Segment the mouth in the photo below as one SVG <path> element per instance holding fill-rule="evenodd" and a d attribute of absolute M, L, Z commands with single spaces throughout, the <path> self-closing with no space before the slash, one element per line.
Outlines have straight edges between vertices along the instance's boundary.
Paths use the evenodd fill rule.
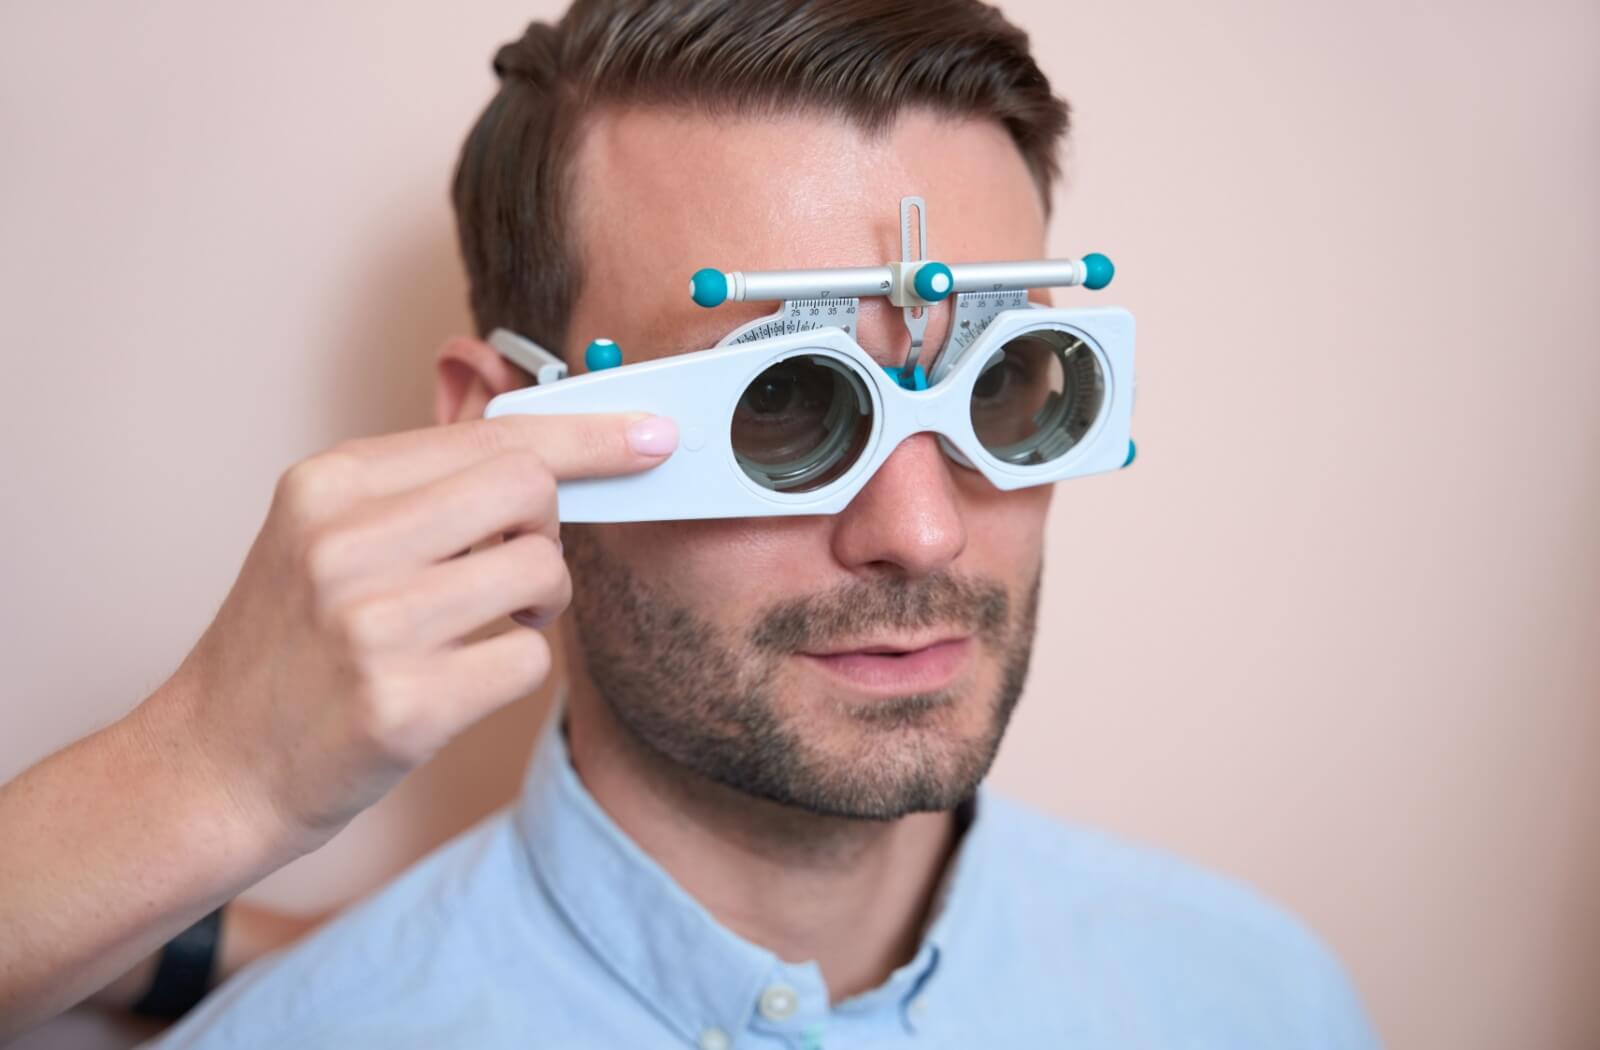
<path fill-rule="evenodd" d="M 971 659 L 972 644 L 969 636 L 946 636 L 927 640 L 880 640 L 829 651 L 799 654 L 806 662 L 862 693 L 880 696 L 902 696 L 909 693 L 930 692 L 949 687 Z"/>

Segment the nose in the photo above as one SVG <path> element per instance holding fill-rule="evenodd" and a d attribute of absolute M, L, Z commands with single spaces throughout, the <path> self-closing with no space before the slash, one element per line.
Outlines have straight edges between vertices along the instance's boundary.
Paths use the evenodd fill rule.
<path fill-rule="evenodd" d="M 832 542 L 834 557 L 852 571 L 913 577 L 927 576 L 948 567 L 965 549 L 967 538 L 951 464 L 932 434 L 923 433 L 910 436 L 898 446 L 843 511 L 836 516 Z"/>

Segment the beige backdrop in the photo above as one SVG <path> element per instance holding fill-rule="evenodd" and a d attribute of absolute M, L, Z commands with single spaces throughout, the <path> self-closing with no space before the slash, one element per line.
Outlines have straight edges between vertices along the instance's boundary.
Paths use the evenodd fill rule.
<path fill-rule="evenodd" d="M 1600 338 L 1600 7 L 1591 2 L 1275 4 L 1010 2 L 1077 118 L 1054 251 L 1107 251 L 1121 267 L 1110 297 L 1140 318 L 1139 463 L 1128 473 L 1068 484 L 1057 497 L 1037 668 L 994 779 L 1047 809 L 1173 849 L 1251 881 L 1304 915 L 1345 959 L 1390 1045 L 1455 1049 L 1600 1046 Z M 339 438 L 425 422 L 432 348 L 467 322 L 445 191 L 457 146 L 491 89 L 491 51 L 557 3 L 48 3 L 0 5 L 0 314 L 5 352 L 0 552 L 0 777 L 119 715 L 174 668 L 225 593 L 285 465 Z M 497 804 L 512 790 L 543 705 L 535 700 L 482 725 L 321 853 L 267 881 L 256 896 L 299 908 L 347 900 Z"/>

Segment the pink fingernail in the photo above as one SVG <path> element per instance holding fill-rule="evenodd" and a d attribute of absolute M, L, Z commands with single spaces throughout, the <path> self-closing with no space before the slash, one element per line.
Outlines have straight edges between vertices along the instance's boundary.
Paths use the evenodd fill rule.
<path fill-rule="evenodd" d="M 628 427 L 626 434 L 630 447 L 639 454 L 653 456 L 665 456 L 674 451 L 678 444 L 678 428 L 672 419 L 659 416 L 650 416 L 635 422 Z"/>

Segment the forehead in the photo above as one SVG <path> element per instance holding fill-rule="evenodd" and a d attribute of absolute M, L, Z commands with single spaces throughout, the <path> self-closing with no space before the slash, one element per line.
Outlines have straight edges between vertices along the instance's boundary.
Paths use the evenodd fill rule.
<path fill-rule="evenodd" d="M 922 196 L 927 204 L 929 257 L 958 262 L 1041 257 L 1045 238 L 1042 204 L 1022 157 L 1000 124 L 911 111 L 875 135 L 830 116 L 730 117 L 677 110 L 631 108 L 598 112 L 587 125 L 574 159 L 572 232 L 581 261 L 583 284 L 569 331 L 568 359 L 594 336 L 609 336 L 622 344 L 629 362 L 709 346 L 739 323 L 772 311 L 773 303 L 733 303 L 708 311 L 689 301 L 689 276 L 704 266 L 726 271 L 881 265 L 900 256 L 898 208 L 902 196 Z M 887 303 L 863 303 L 863 322 Z"/>

